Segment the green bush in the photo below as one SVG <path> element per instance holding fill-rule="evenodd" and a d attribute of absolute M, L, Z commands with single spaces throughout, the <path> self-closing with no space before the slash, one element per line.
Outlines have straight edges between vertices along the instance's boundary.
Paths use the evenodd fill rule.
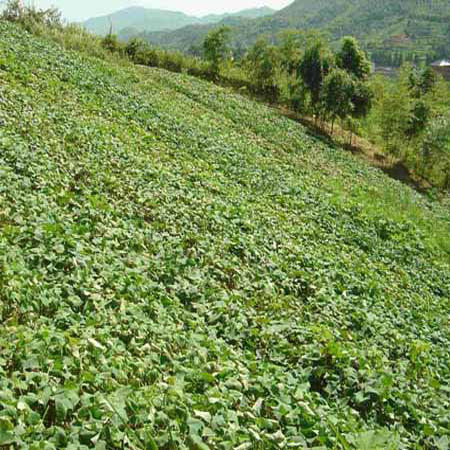
<path fill-rule="evenodd" d="M 62 16 L 60 11 L 56 8 L 40 9 L 36 7 L 32 4 L 28 6 L 24 6 L 20 0 L 8 0 L 0 17 L 3 20 L 18 23 L 25 27 L 28 31 L 36 33 L 48 28 L 56 28 L 61 29 L 63 26 Z"/>
<path fill-rule="evenodd" d="M 125 49 L 125 53 L 133 60 L 135 59 L 138 53 L 142 52 L 143 48 L 144 48 L 145 44 L 141 39 L 135 38 L 133 39 L 132 39 L 126 44 Z"/>
<path fill-rule="evenodd" d="M 102 40 L 102 46 L 108 51 L 112 53 L 122 53 L 124 50 L 124 46 L 118 40 L 117 36 L 111 33 L 107 34 Z"/>
<path fill-rule="evenodd" d="M 425 131 L 425 135 L 421 144 L 421 150 L 419 154 L 419 162 L 423 174 L 435 181 L 438 185 L 446 189 L 450 189 L 450 118 L 441 116 L 434 119 L 428 126 Z"/>

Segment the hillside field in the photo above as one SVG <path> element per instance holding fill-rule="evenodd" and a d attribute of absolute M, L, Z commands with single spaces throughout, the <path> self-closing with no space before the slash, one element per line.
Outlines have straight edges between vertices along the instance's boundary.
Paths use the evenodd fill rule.
<path fill-rule="evenodd" d="M 450 212 L 449 203 L 429 200 L 343 150 L 312 137 L 306 129 L 265 106 L 190 76 L 89 58 L 33 36 L 12 25 L 0 21 L 0 449 L 239 449 L 447 449 L 449 440 L 450 381 Z"/>

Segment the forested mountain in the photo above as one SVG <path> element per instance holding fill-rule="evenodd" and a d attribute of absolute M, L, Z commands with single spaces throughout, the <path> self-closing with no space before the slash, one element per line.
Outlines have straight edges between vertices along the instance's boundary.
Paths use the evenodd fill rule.
<path fill-rule="evenodd" d="M 298 29 L 306 29 L 317 28 L 329 33 L 332 40 L 336 40 L 346 35 L 356 36 L 371 53 L 376 61 L 396 64 L 396 59 L 402 58 L 433 57 L 447 56 L 450 51 L 450 4 L 448 0 L 296 0 L 289 6 L 268 17 L 250 20 L 229 21 L 225 20 L 221 22 L 234 28 L 233 38 L 235 46 L 246 46 L 255 42 L 258 36 L 265 34 L 273 38 L 282 30 L 287 28 Z M 185 51 L 201 43 L 205 35 L 214 25 L 189 26 L 170 33 L 148 33 L 142 36 L 150 42 L 166 47 L 179 49 Z"/>
<path fill-rule="evenodd" d="M 84 27 L 97 34 L 105 34 L 109 32 L 112 26 L 114 32 L 119 33 L 126 29 L 126 35 L 129 36 L 142 32 L 152 32 L 174 30 L 190 25 L 213 24 L 231 17 L 241 17 L 249 19 L 260 18 L 276 12 L 268 7 L 255 8 L 243 10 L 236 13 L 212 14 L 202 17 L 197 17 L 188 15 L 181 12 L 170 11 L 140 7 L 131 7 L 120 10 L 112 14 L 89 19 L 83 23 Z"/>

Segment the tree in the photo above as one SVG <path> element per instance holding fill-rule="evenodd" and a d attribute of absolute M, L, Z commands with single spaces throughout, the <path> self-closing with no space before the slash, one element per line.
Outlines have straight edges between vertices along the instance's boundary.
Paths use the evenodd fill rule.
<path fill-rule="evenodd" d="M 338 68 L 331 71 L 324 80 L 321 96 L 322 98 L 322 104 L 326 112 L 326 115 L 330 117 L 332 122 L 332 134 L 334 129 L 334 123 L 336 118 L 345 119 L 350 113 L 352 109 L 353 81 L 349 74 L 343 70 Z"/>
<path fill-rule="evenodd" d="M 405 133 L 408 137 L 412 137 L 416 136 L 424 131 L 426 127 L 431 116 L 431 109 L 425 100 L 419 99 L 414 102 L 412 106 L 410 115 Z"/>
<path fill-rule="evenodd" d="M 210 69 L 214 77 L 217 77 L 219 73 L 221 64 L 227 57 L 230 53 L 229 45 L 231 28 L 222 25 L 221 27 L 210 31 L 205 39 L 203 44 L 204 56 L 210 65 Z"/>
<path fill-rule="evenodd" d="M 245 64 L 252 80 L 260 92 L 271 97 L 271 100 L 275 100 L 277 96 L 277 76 L 279 68 L 279 59 L 276 47 L 269 44 L 266 38 L 259 38 L 257 41 L 247 54 Z"/>
<path fill-rule="evenodd" d="M 12 22 L 19 22 L 22 18 L 24 14 L 25 8 L 23 5 L 21 0 L 9 0 L 4 7 L 1 15 L 1 19 L 6 20 Z"/>
<path fill-rule="evenodd" d="M 320 105 L 321 95 L 321 90 L 324 78 L 327 76 L 332 66 L 331 58 L 328 50 L 321 41 L 317 41 L 309 46 L 306 51 L 299 66 L 298 73 L 302 80 L 305 87 L 309 91 L 314 114 L 317 115 Z"/>
<path fill-rule="evenodd" d="M 283 30 L 279 35 L 279 47 L 280 61 L 282 69 L 288 74 L 293 74 L 297 69 L 300 63 L 301 59 L 301 50 L 302 32 L 298 30 Z"/>
<path fill-rule="evenodd" d="M 434 88 L 437 82 L 438 78 L 436 72 L 430 67 L 426 67 L 422 73 L 420 87 L 423 94 L 425 95 L 431 92 Z"/>
<path fill-rule="evenodd" d="M 436 72 L 430 67 L 426 68 L 423 70 L 417 70 L 409 66 L 409 88 L 413 96 L 418 99 L 432 92 L 438 80 Z"/>
<path fill-rule="evenodd" d="M 351 37 L 345 37 L 343 41 L 341 49 L 336 56 L 336 62 L 337 66 L 351 74 L 358 79 L 366 79 L 370 73 L 370 63 L 366 56 L 355 39 Z"/>
<path fill-rule="evenodd" d="M 5 1 L 0 1 L 0 19 L 19 23 L 29 31 L 32 32 L 36 31 L 41 26 L 57 29 L 62 29 L 63 23 L 61 12 L 57 8 L 53 7 L 46 9 L 37 8 L 33 3 L 30 5 L 24 4 L 23 0 L 9 0 Z"/>
<path fill-rule="evenodd" d="M 301 30 L 291 30 L 287 29 L 279 33 L 277 37 L 279 43 L 278 48 L 278 56 L 280 68 L 280 76 L 278 79 L 278 84 L 280 95 L 291 108 L 299 112 L 304 112 L 307 108 L 307 91 L 298 73 L 300 64 L 305 50 L 311 43 L 316 41 L 321 35 L 318 31 L 312 30 L 305 31 Z"/>
<path fill-rule="evenodd" d="M 316 30 L 306 30 L 287 29 L 280 32 L 277 37 L 278 43 L 279 41 L 278 49 L 281 67 L 287 74 L 295 76 L 303 55 L 304 51 L 316 41 L 324 39 L 323 33 Z"/>
<path fill-rule="evenodd" d="M 431 177 L 441 186 L 446 189 L 450 189 L 450 121 L 447 117 L 440 116 L 431 121 L 425 131 L 423 139 L 421 144 L 420 161 L 423 176 L 431 172 Z"/>
<path fill-rule="evenodd" d="M 369 84 L 360 80 L 353 80 L 353 85 L 351 101 L 352 103 L 352 108 L 351 115 L 353 118 L 360 119 L 366 117 L 369 113 L 373 105 L 374 92 Z"/>
<path fill-rule="evenodd" d="M 395 80 L 385 80 L 384 92 L 382 96 L 378 93 L 377 103 L 376 107 L 377 111 L 381 137 L 385 148 L 389 153 L 395 156 L 401 156 L 405 147 L 406 141 L 405 137 L 410 118 L 412 102 L 410 94 L 408 81 L 409 75 L 409 67 L 403 67 L 399 74 L 399 78 Z"/>
<path fill-rule="evenodd" d="M 202 57 L 203 55 L 203 49 L 201 45 L 199 45 L 191 44 L 187 51 L 187 54 L 196 57 Z"/>
<path fill-rule="evenodd" d="M 351 119 L 362 119 L 367 116 L 372 108 L 374 95 L 373 91 L 367 80 L 359 80 L 352 77 L 351 107 L 350 116 L 348 122 L 350 133 L 350 146 L 352 143 L 353 133 L 356 125 L 355 121 Z"/>
<path fill-rule="evenodd" d="M 409 138 L 417 136 L 425 130 L 432 117 L 432 110 L 436 102 L 433 96 L 438 80 L 437 76 L 432 68 L 426 68 L 422 70 L 418 70 L 408 65 L 405 70 L 408 75 L 408 83 L 409 93 L 412 101 L 408 123 L 405 133 Z"/>

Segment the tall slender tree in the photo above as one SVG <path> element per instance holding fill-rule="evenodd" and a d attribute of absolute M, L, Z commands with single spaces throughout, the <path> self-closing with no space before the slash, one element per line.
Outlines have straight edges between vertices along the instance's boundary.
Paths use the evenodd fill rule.
<path fill-rule="evenodd" d="M 299 66 L 298 73 L 310 95 L 313 112 L 317 118 L 320 111 L 321 91 L 324 79 L 328 74 L 332 66 L 332 59 L 327 48 L 321 41 L 317 41 L 308 47 Z"/>
<path fill-rule="evenodd" d="M 245 63 L 248 71 L 254 83 L 259 91 L 265 95 L 270 97 L 272 101 L 276 100 L 277 92 L 277 77 L 279 70 L 280 63 L 277 48 L 274 46 L 269 44 L 266 38 L 262 37 L 257 40 L 257 41 L 247 54 Z"/>
<path fill-rule="evenodd" d="M 344 70 L 336 68 L 327 75 L 324 80 L 321 96 L 322 101 L 322 105 L 325 111 L 325 115 L 331 119 L 332 125 L 332 134 L 334 130 L 334 125 L 336 118 L 344 119 L 352 112 L 352 98 L 354 86 L 351 76 Z"/>
<path fill-rule="evenodd" d="M 345 37 L 343 40 L 341 49 L 336 56 L 336 62 L 337 66 L 353 75 L 354 76 L 359 79 L 366 79 L 370 73 L 370 63 L 364 52 L 359 46 L 358 42 L 352 37 Z"/>
<path fill-rule="evenodd" d="M 204 54 L 206 59 L 210 65 L 210 69 L 214 77 L 217 77 L 219 73 L 221 63 L 231 54 L 229 45 L 231 29 L 225 26 L 220 27 L 210 31 L 204 41 L 203 46 Z"/>

